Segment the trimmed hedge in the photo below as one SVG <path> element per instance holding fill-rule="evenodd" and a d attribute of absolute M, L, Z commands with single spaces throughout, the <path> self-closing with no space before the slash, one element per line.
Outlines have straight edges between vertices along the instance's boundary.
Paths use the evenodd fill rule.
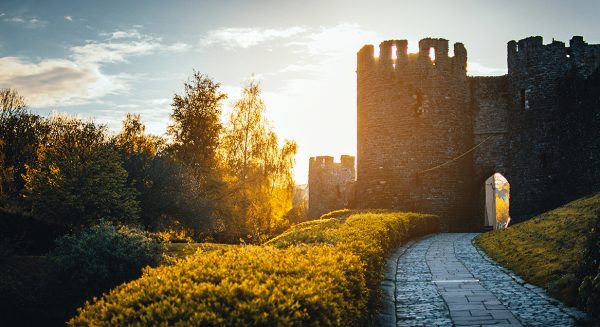
<path fill-rule="evenodd" d="M 142 278 L 120 286 L 93 303 L 87 303 L 69 323 L 73 326 L 88 325 L 173 324 L 177 325 L 294 326 L 316 325 L 333 326 L 351 326 L 364 325 L 374 311 L 386 256 L 403 241 L 408 238 L 438 231 L 438 221 L 435 216 L 410 213 L 366 213 L 354 214 L 350 213 L 338 217 L 301 223 L 262 246 L 241 246 L 207 252 L 201 251 L 174 265 L 146 269 Z"/>

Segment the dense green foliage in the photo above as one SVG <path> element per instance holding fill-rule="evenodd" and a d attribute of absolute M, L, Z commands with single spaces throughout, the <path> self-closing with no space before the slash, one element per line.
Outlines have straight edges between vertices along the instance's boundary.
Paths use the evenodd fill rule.
<path fill-rule="evenodd" d="M 297 144 L 287 140 L 282 146 L 265 117 L 266 109 L 260 95 L 259 85 L 252 81 L 245 87 L 240 99 L 236 101 L 226 128 L 221 122 L 222 105 L 227 97 L 220 89 L 220 84 L 195 71 L 192 78 L 183 84 L 183 93 L 173 95 L 171 122 L 165 138 L 147 134 L 139 115 L 127 114 L 120 132 L 113 135 L 105 126 L 81 118 L 55 114 L 49 117 L 42 117 L 28 112 L 24 99 L 14 90 L 0 89 L 0 215 L 17 215 L 46 224 L 52 224 L 64 232 L 82 230 L 102 220 L 138 226 L 150 231 L 173 235 L 184 234 L 198 241 L 215 240 L 235 243 L 242 239 L 248 242 L 257 243 L 287 228 L 291 221 L 300 221 L 303 210 L 293 210 L 291 202 L 294 185 L 292 174 Z M 30 233 L 27 229 L 2 238 L 11 240 Z"/>
<path fill-rule="evenodd" d="M 121 158 L 113 145 L 106 140 L 106 130 L 90 121 L 84 121 L 72 117 L 55 115 L 48 120 L 49 130 L 46 143 L 39 145 L 36 162 L 32 166 L 26 165 L 25 183 L 25 193 L 32 209 L 32 213 L 41 219 L 60 222 L 74 229 L 89 225 L 102 219 L 109 219 L 122 223 L 135 223 L 138 218 L 139 207 L 135 190 L 127 185 L 127 172 L 122 165 Z"/>
<path fill-rule="evenodd" d="M 586 261 L 592 228 L 598 224 L 598 218 L 600 214 L 600 193 L 577 200 L 551 211 L 544 213 L 525 222 L 515 225 L 504 230 L 499 230 L 483 234 L 476 239 L 476 244 L 482 248 L 495 260 L 511 269 L 520 275 L 528 282 L 545 288 L 555 297 L 569 304 L 573 305 L 578 302 L 578 289 L 586 274 L 582 270 Z M 597 260 L 593 265 L 592 270 L 599 268 Z"/>
<path fill-rule="evenodd" d="M 241 246 L 196 253 L 172 266 L 164 266 L 146 270 L 141 278 L 118 287 L 95 302 L 87 304 L 68 324 L 73 325 L 101 325 L 158 324 L 227 326 L 305 326 L 309 325 L 336 326 L 357 326 L 366 324 L 374 311 L 378 286 L 382 278 L 385 256 L 407 238 L 437 231 L 438 221 L 435 216 L 410 213 L 370 213 L 354 214 L 350 212 L 345 216 L 301 223 L 262 246 Z"/>
<path fill-rule="evenodd" d="M 14 326 L 27 325 L 63 325 L 66 320 L 74 315 L 77 308 L 88 299 L 98 296 L 119 284 L 139 277 L 145 265 L 155 266 L 161 262 L 163 247 L 161 242 L 141 231 L 125 227 L 118 228 L 108 223 L 102 223 L 75 234 L 64 236 L 58 239 L 56 248 L 47 256 L 12 256 L 0 261 L 0 306 L 5 310 L 0 318 L 0 325 Z"/>
<path fill-rule="evenodd" d="M 190 212 L 184 212 L 180 213 L 177 221 L 198 232 L 213 229 L 227 212 L 226 206 L 221 199 L 225 198 L 225 186 L 218 165 L 217 152 L 219 145 L 219 138 L 223 129 L 221 122 L 221 111 L 222 103 L 228 96 L 220 91 L 220 84 L 214 82 L 206 76 L 194 71 L 192 78 L 184 84 L 183 93 L 174 95 L 172 105 L 171 124 L 168 128 L 168 132 L 171 142 L 167 150 L 171 158 L 178 164 L 179 172 L 186 176 L 185 180 L 186 191 L 181 198 L 188 208 L 195 208 Z"/>
<path fill-rule="evenodd" d="M 144 232 L 123 226 L 118 228 L 111 224 L 103 222 L 73 235 L 66 235 L 58 239 L 56 248 L 48 255 L 48 259 L 53 263 L 58 275 L 68 287 L 81 294 L 84 289 L 88 294 L 83 298 L 87 298 L 91 295 L 98 295 L 116 285 L 140 277 L 143 266 L 155 266 L 159 263 L 163 250 L 163 246 L 158 240 L 151 238 Z"/>
<path fill-rule="evenodd" d="M 47 129 L 47 124 L 41 117 L 29 113 L 26 108 L 25 99 L 14 90 L 6 89 L 0 89 L 0 199 L 3 208 L 12 209 L 17 206 L 20 199 L 21 192 L 25 183 L 22 176 L 25 173 L 26 165 L 32 165 L 36 159 L 36 153 L 39 145 L 43 143 Z"/>

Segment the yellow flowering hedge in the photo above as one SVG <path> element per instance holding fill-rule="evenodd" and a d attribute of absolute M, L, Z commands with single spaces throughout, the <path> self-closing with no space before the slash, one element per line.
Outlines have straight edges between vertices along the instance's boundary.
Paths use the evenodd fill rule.
<path fill-rule="evenodd" d="M 174 265 L 146 269 L 142 277 L 120 286 L 91 303 L 87 303 L 69 323 L 73 326 L 88 325 L 191 325 L 214 326 L 351 326 L 364 325 L 371 314 L 382 274 L 386 255 L 405 239 L 437 231 L 438 223 L 436 216 L 408 213 L 355 213 L 350 211 L 332 218 L 311 221 L 299 224 L 262 246 L 243 246 L 219 249 L 208 252 L 201 250 Z"/>

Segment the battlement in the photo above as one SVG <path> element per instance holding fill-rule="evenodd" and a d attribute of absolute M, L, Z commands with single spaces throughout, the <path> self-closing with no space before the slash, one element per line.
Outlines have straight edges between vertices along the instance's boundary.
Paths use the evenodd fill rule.
<path fill-rule="evenodd" d="M 311 157 L 309 160 L 309 170 L 315 170 L 330 169 L 341 168 L 353 170 L 355 169 L 355 157 L 348 155 L 341 155 L 339 163 L 334 162 L 334 157 L 330 156 L 321 156 Z"/>
<path fill-rule="evenodd" d="M 508 59 L 508 70 L 509 74 L 528 73 L 543 71 L 553 70 L 553 72 L 562 74 L 569 70 L 582 77 L 587 77 L 597 69 L 600 65 L 600 45 L 595 44 L 591 45 L 586 43 L 582 36 L 573 36 L 569 43 L 569 47 L 566 47 L 564 42 L 554 40 L 549 44 L 543 44 L 543 38 L 540 36 L 534 36 L 516 41 L 509 41 L 507 45 Z"/>
<path fill-rule="evenodd" d="M 309 217 L 316 217 L 333 210 L 352 207 L 354 198 L 354 188 L 356 175 L 355 168 L 355 157 L 348 155 L 342 155 L 339 162 L 334 162 L 334 158 L 330 156 L 324 156 L 310 157 L 309 162 Z"/>
<path fill-rule="evenodd" d="M 357 71 L 380 70 L 402 72 L 410 68 L 410 66 L 417 66 L 421 68 L 434 68 L 439 71 L 451 71 L 466 75 L 467 51 L 462 43 L 454 43 L 454 56 L 449 58 L 449 45 L 448 40 L 440 38 L 427 38 L 419 40 L 419 51 L 415 54 L 408 54 L 408 40 L 387 40 L 380 43 L 379 48 L 379 57 L 375 57 L 374 50 L 374 46 L 369 44 L 362 47 L 357 54 Z M 431 52 L 433 48 L 433 57 Z"/>

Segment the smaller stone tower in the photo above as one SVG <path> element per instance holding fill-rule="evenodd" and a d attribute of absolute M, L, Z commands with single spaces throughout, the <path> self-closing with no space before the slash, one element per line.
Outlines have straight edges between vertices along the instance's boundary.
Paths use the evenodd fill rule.
<path fill-rule="evenodd" d="M 355 156 L 341 155 L 341 163 L 335 163 L 333 157 L 329 156 L 323 156 L 311 157 L 309 163 L 309 208 L 308 213 L 309 217 L 316 218 L 323 214 L 334 210 L 352 207 L 353 205 L 355 189 L 354 189 L 356 173 L 355 172 Z"/>

